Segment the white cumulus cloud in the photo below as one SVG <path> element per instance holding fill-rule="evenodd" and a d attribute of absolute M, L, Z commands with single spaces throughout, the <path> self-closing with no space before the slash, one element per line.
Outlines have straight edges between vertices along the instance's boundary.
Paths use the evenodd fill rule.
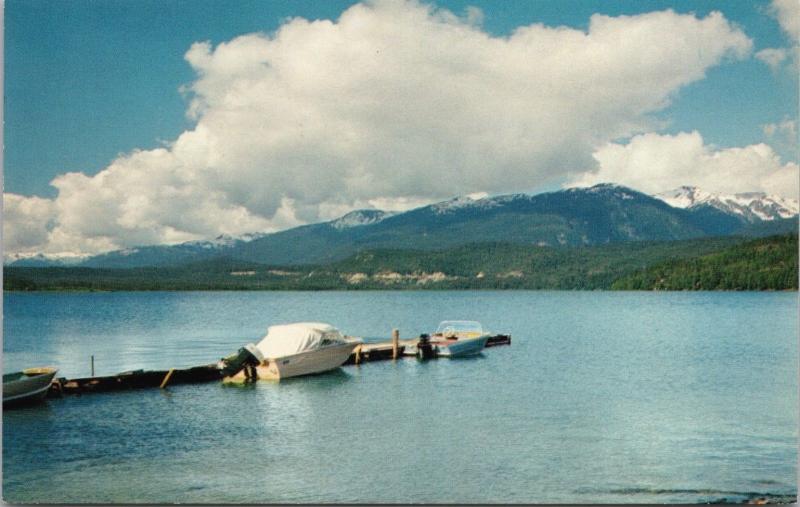
<path fill-rule="evenodd" d="M 779 123 L 771 123 L 762 125 L 762 129 L 765 135 L 769 138 L 774 138 L 779 136 L 783 136 L 785 140 L 793 144 L 796 144 L 797 138 L 797 121 L 789 119 L 785 119 Z"/>
<path fill-rule="evenodd" d="M 773 14 L 776 18 L 783 31 L 797 44 L 800 40 L 800 2 L 797 0 L 773 0 L 770 7 Z"/>
<path fill-rule="evenodd" d="M 767 64 L 771 69 L 775 70 L 779 69 L 781 65 L 786 59 L 789 53 L 788 49 L 782 48 L 767 48 L 756 52 L 755 57 Z"/>
<path fill-rule="evenodd" d="M 11 193 L 3 193 L 3 242 L 7 245 L 14 245 L 14 252 L 22 252 L 35 251 L 47 243 L 49 231 L 52 227 L 55 216 L 54 204 L 52 200 L 35 197 L 27 197 Z"/>
<path fill-rule="evenodd" d="M 798 138 L 797 123 L 795 119 L 784 118 L 781 122 L 765 124 L 761 126 L 764 135 L 769 144 L 778 150 L 783 152 L 788 157 L 792 157 L 796 160 L 800 152 L 800 139 Z"/>
<path fill-rule="evenodd" d="M 204 41 L 193 44 L 185 56 L 198 77 L 184 88 L 190 98 L 187 113 L 196 125 L 163 148 L 127 153 L 94 176 L 68 172 L 52 181 L 59 193 L 53 201 L 16 202 L 17 209 L 41 207 L 48 212 L 7 214 L 6 251 L 93 252 L 150 243 L 171 243 L 219 235 L 272 230 L 333 217 L 358 206 L 399 207 L 475 192 L 508 192 L 556 182 L 594 166 L 595 147 L 658 127 L 652 115 L 666 108 L 681 88 L 704 77 L 707 70 L 727 59 L 743 58 L 750 54 L 753 42 L 718 11 L 702 18 L 669 10 L 621 17 L 592 16 L 587 30 L 538 24 L 520 27 L 507 37 L 494 37 L 481 28 L 482 13 L 470 8 L 463 17 L 413 1 L 378 1 L 351 6 L 336 21 L 289 19 L 274 34 L 251 33 L 214 46 Z"/>
<path fill-rule="evenodd" d="M 777 21 L 782 30 L 788 39 L 790 44 L 790 48 L 768 48 L 758 51 L 755 56 L 768 65 L 771 69 L 776 70 L 780 69 L 784 61 L 790 61 L 794 63 L 794 68 L 791 70 L 796 74 L 798 64 L 800 64 L 800 0 L 772 0 L 770 5 L 768 11 Z"/>
<path fill-rule="evenodd" d="M 627 144 L 609 143 L 597 150 L 594 155 L 599 168 L 578 177 L 571 183 L 581 187 L 609 181 L 620 183 L 649 193 L 657 193 L 688 184 L 694 185 L 711 192 L 728 193 L 759 191 L 797 199 L 800 171 L 796 163 L 784 163 L 771 147 L 765 144 L 758 144 L 742 147 L 719 149 L 705 144 L 701 134 L 695 132 L 672 135 L 663 135 L 652 133 L 634 136 Z"/>

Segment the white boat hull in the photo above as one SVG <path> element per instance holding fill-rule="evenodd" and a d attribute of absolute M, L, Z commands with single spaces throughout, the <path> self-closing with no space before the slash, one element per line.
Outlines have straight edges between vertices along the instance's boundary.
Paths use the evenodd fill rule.
<path fill-rule="evenodd" d="M 319 373 L 335 369 L 345 363 L 355 348 L 362 341 L 354 340 L 348 342 L 278 358 L 268 358 L 255 368 L 258 380 L 279 380 L 294 377 Z M 230 380 L 236 382 L 246 381 L 248 375 L 244 370 L 233 376 Z"/>
<path fill-rule="evenodd" d="M 432 345 L 435 347 L 437 355 L 445 357 L 460 357 L 478 354 L 484 349 L 490 335 L 483 335 L 483 336 L 472 338 L 460 338 L 454 341 L 440 342 L 432 342 Z"/>

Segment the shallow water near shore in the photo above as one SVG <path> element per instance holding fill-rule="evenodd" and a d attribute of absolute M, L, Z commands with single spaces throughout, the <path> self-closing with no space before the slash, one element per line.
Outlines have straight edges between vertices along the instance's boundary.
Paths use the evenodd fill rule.
<path fill-rule="evenodd" d="M 309 320 L 329 322 L 351 335 L 386 339 L 394 326 L 404 338 L 431 331 L 443 319 L 477 319 L 494 332 L 512 333 L 512 345 L 492 348 L 471 359 L 420 362 L 408 359 L 344 367 L 326 374 L 246 387 L 228 387 L 213 383 L 49 400 L 43 405 L 3 413 L 3 498 L 8 502 L 315 503 L 319 502 L 690 503 L 797 494 L 797 293 L 655 293 L 498 291 L 372 292 L 4 293 L 4 372 L 40 365 L 55 365 L 65 377 L 89 376 L 92 354 L 97 376 L 138 368 L 161 369 L 210 363 L 261 337 L 270 324 Z"/>

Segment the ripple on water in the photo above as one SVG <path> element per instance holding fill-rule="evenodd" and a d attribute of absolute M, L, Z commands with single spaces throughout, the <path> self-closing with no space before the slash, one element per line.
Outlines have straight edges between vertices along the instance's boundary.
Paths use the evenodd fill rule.
<path fill-rule="evenodd" d="M 155 390 L 67 398 L 3 414 L 3 492 L 8 502 L 175 502 L 193 503 L 338 502 L 595 502 L 664 503 L 787 498 L 796 496 L 797 408 L 797 327 L 795 294 L 670 294 L 465 291 L 461 292 L 200 293 L 4 294 L 4 365 L 6 372 L 44 362 L 55 364 L 64 376 L 88 375 L 89 355 L 95 355 L 100 375 L 136 368 L 165 368 L 211 362 L 260 337 L 269 323 L 308 320 L 330 321 L 352 335 L 383 337 L 395 326 L 404 338 L 429 331 L 443 318 L 476 318 L 492 329 L 513 334 L 512 346 L 493 348 L 472 359 L 419 362 L 413 359 L 347 367 L 324 375 L 235 389 L 214 383 Z"/>

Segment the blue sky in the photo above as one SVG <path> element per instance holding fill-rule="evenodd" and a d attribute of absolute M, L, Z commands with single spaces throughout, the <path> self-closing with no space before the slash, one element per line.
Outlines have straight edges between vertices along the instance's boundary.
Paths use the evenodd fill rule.
<path fill-rule="evenodd" d="M 236 1 L 234 5 L 216 0 L 167 1 L 119 0 L 53 2 L 49 0 L 13 0 L 6 2 L 5 109 L 5 191 L 26 195 L 55 196 L 50 180 L 59 173 L 77 170 L 91 175 L 101 170 L 118 154 L 138 148 L 151 148 L 175 137 L 193 123 L 185 117 L 186 103 L 178 88 L 195 77 L 183 55 L 193 42 L 207 40 L 218 43 L 245 33 L 275 30 L 284 18 L 298 16 L 310 19 L 335 19 L 353 1 Z M 681 90 L 679 100 L 660 116 L 671 122 L 665 131 L 700 130 L 707 141 L 723 147 L 751 144 L 764 140 L 761 125 L 797 116 L 797 79 L 789 72 L 773 73 L 760 62 L 752 59 L 711 69 L 707 78 Z M 650 1 L 600 2 L 582 1 L 450 1 L 436 3 L 459 14 L 469 5 L 479 6 L 485 13 L 484 27 L 492 34 L 506 35 L 519 26 L 537 23 L 585 28 L 592 13 L 619 15 L 666 9 L 703 16 L 716 9 L 740 26 L 755 41 L 755 50 L 786 44 L 776 20 L 767 14 L 768 2 Z M 796 158 L 796 153 L 783 149 L 784 158 Z"/>
<path fill-rule="evenodd" d="M 796 26 L 781 8 L 794 9 L 793 0 L 734 1 L 534 1 L 444 0 L 434 3 L 399 0 L 375 0 L 364 5 L 350 1 L 92 0 L 12 0 L 5 2 L 5 73 L 4 236 L 7 250 L 22 252 L 97 252 L 139 244 L 175 242 L 283 228 L 335 217 L 357 208 L 402 209 L 466 193 L 534 192 L 611 180 L 651 193 L 690 183 L 719 193 L 758 190 L 796 198 L 798 89 Z M 761 51 L 781 56 L 769 66 Z M 295 18 L 331 23 L 302 23 Z"/>

